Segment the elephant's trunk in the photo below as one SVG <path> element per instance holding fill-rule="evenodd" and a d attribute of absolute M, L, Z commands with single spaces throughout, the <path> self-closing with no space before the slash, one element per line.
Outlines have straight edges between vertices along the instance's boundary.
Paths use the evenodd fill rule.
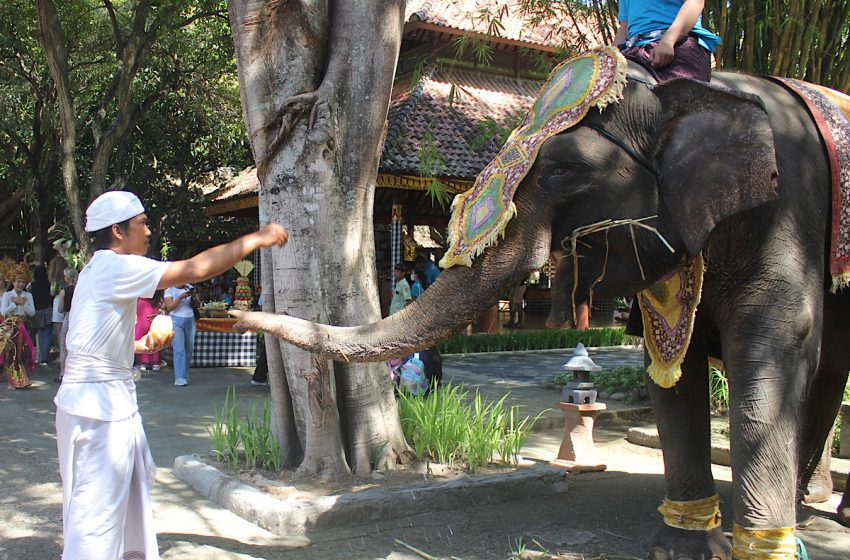
<path fill-rule="evenodd" d="M 353 327 L 337 327 L 314 323 L 289 316 L 255 312 L 238 314 L 240 320 L 236 328 L 242 330 L 261 330 L 309 351 L 340 361 L 378 361 L 401 356 L 432 346 L 466 325 L 495 303 L 504 289 L 514 285 L 542 266 L 548 257 L 551 239 L 550 225 L 546 213 L 527 203 L 524 209 L 518 195 L 516 202 L 520 212 L 508 225 L 505 238 L 475 259 L 472 267 L 457 266 L 447 270 L 418 298 L 402 310 L 376 323 Z"/>

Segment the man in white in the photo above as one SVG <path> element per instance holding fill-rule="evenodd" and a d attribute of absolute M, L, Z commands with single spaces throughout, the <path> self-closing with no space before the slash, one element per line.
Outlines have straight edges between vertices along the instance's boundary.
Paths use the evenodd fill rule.
<path fill-rule="evenodd" d="M 257 248 L 285 245 L 289 235 L 281 225 L 273 224 L 227 244 L 215 247 L 184 261 L 161 262 L 146 258 L 150 234 L 143 206 L 135 194 L 115 190 L 99 196 L 87 209 L 86 231 L 93 234 L 95 254 L 79 275 L 70 314 L 64 379 L 55 400 L 58 455 L 63 488 L 64 560 L 96 560 L 159 559 L 149 493 L 155 470 L 137 407 L 135 387 L 131 374 L 134 354 L 160 350 L 150 333 L 136 342 L 134 332 L 137 297 L 152 297 L 155 290 L 200 281 L 221 274 Z"/>

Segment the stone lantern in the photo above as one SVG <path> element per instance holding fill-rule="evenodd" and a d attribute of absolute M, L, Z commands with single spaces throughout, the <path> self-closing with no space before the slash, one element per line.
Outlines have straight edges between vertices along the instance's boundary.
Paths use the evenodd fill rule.
<path fill-rule="evenodd" d="M 570 360 L 563 366 L 565 370 L 573 372 L 573 378 L 563 389 L 563 401 L 555 404 L 564 413 L 565 425 L 564 434 L 557 458 L 552 461 L 552 465 L 564 468 L 572 472 L 602 471 L 607 466 L 598 460 L 592 434 L 596 416 L 603 410 L 608 409 L 606 404 L 596 402 L 597 392 L 590 377 L 591 373 L 603 369 L 593 362 L 583 344 L 578 343 Z"/>
<path fill-rule="evenodd" d="M 583 344 L 579 342 L 576 347 L 571 358 L 563 367 L 565 371 L 572 372 L 572 380 L 568 381 L 562 392 L 563 401 L 568 403 L 581 404 L 592 404 L 596 402 L 597 394 L 590 376 L 591 372 L 599 372 L 602 368 L 594 363 Z"/>

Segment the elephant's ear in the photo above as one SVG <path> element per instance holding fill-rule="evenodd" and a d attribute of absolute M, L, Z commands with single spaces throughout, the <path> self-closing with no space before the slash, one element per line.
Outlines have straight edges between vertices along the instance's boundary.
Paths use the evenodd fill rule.
<path fill-rule="evenodd" d="M 713 228 L 726 217 L 779 198 L 776 184 L 778 175 L 772 131 L 763 103 L 755 96 L 731 91 L 693 80 L 677 79 L 656 87 L 655 91 L 660 101 L 662 114 L 656 156 L 661 177 L 660 196 L 667 208 L 690 253 L 695 255 L 699 253 Z"/>

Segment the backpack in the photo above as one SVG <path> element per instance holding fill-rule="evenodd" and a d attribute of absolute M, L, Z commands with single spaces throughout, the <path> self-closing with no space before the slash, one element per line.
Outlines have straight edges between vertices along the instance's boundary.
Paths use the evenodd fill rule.
<path fill-rule="evenodd" d="M 402 364 L 399 369 L 399 384 L 400 388 L 414 395 L 424 395 L 428 389 L 428 382 L 425 373 L 425 366 L 418 353 L 415 353 Z"/>

